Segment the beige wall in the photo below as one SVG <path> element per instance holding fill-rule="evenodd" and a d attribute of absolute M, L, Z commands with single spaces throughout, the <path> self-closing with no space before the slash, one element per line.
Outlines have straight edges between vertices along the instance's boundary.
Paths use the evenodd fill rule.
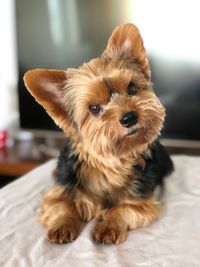
<path fill-rule="evenodd" d="M 5 1 L 0 1 L 0 128 L 6 124 L 7 126 L 11 124 L 15 121 L 15 124 L 18 116 L 17 107 L 17 79 L 16 52 L 15 29 L 15 21 L 14 4 L 14 0 L 7 0 Z"/>

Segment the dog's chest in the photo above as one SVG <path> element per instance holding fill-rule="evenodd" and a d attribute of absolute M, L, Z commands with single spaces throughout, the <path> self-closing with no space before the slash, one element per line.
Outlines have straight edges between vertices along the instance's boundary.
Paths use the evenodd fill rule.
<path fill-rule="evenodd" d="M 101 202 L 103 206 L 107 206 L 117 202 L 125 198 L 133 197 L 137 196 L 137 190 L 138 184 L 137 177 L 134 166 L 135 164 L 142 166 L 143 162 L 140 158 L 136 160 L 131 158 L 125 159 L 117 159 L 116 158 L 114 162 L 113 159 L 107 158 L 103 161 L 97 160 L 92 162 L 88 157 L 87 160 L 80 157 L 81 156 L 73 153 L 72 152 L 71 148 L 68 144 L 61 153 L 58 161 L 57 170 L 57 182 L 65 186 L 68 192 L 72 192 L 76 194 L 75 192 L 80 190 L 85 194 L 89 195 L 97 199 Z"/>
<path fill-rule="evenodd" d="M 106 205 L 106 203 L 110 203 L 112 206 L 112 202 L 116 202 L 123 198 L 127 198 L 131 194 L 133 195 L 136 190 L 136 179 L 134 170 L 133 166 L 130 162 L 126 164 L 124 162 L 120 164 L 119 163 L 112 167 L 108 164 L 107 166 L 99 164 L 98 166 L 92 166 L 84 161 L 80 167 L 80 182 L 79 187 L 87 193 L 87 192 L 99 199 L 103 202 L 103 205 Z"/>

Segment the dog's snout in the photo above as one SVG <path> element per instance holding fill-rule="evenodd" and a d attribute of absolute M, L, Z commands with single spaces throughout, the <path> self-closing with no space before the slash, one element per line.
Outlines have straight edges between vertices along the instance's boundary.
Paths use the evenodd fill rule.
<path fill-rule="evenodd" d="M 119 120 L 122 126 L 128 128 L 129 128 L 137 123 L 138 119 L 138 114 L 134 111 L 129 111 L 131 112 L 124 113 L 120 119 L 121 120 Z"/>

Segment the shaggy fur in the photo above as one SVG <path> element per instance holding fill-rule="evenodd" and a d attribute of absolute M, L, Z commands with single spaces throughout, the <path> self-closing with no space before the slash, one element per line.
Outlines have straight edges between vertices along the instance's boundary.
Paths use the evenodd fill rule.
<path fill-rule="evenodd" d="M 56 185 L 45 194 L 42 200 L 42 211 L 40 215 L 40 221 L 48 230 L 48 240 L 53 243 L 61 243 L 70 242 L 77 237 L 84 223 L 96 217 L 98 221 L 93 231 L 93 238 L 98 242 L 117 244 L 125 240 L 128 230 L 144 226 L 154 221 L 159 215 L 159 203 L 155 201 L 152 194 L 155 187 L 162 182 L 163 177 L 169 174 L 172 169 L 172 163 L 167 153 L 161 144 L 156 140 L 163 125 L 165 110 L 153 91 L 150 68 L 141 36 L 136 26 L 131 24 L 126 24 L 116 28 L 109 39 L 107 47 L 100 58 L 93 59 L 77 69 L 57 70 L 48 70 L 40 69 L 28 71 L 25 75 L 24 79 L 26 86 L 35 99 L 43 106 L 58 126 L 63 129 L 68 141 L 59 158 L 56 173 Z M 124 126 L 121 122 L 124 115 L 131 112 L 137 115 L 133 124 Z"/>

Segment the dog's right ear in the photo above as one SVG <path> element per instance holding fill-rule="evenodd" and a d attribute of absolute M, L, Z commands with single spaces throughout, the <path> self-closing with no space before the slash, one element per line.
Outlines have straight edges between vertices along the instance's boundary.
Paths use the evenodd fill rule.
<path fill-rule="evenodd" d="M 35 69 L 29 71 L 25 73 L 24 78 L 24 83 L 28 90 L 38 103 L 43 106 L 46 111 L 51 117 L 58 126 L 63 129 L 66 134 L 71 125 L 71 122 L 69 118 L 66 110 L 66 106 L 64 102 L 64 92 L 63 90 L 66 84 L 67 80 L 67 72 L 63 70 L 53 70 L 39 69 Z"/>

